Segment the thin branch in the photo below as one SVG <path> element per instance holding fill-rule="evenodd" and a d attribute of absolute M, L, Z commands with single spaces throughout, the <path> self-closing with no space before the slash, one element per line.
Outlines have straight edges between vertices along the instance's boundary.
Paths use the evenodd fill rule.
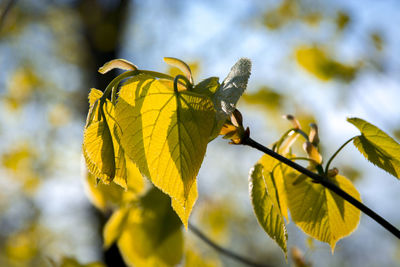
<path fill-rule="evenodd" d="M 270 267 L 270 265 L 261 264 L 253 262 L 252 260 L 245 257 L 237 254 L 227 249 L 222 247 L 219 245 L 215 243 L 202 232 L 194 225 L 189 222 L 188 226 L 189 228 L 193 233 L 207 244 L 220 253 L 235 260 L 240 262 L 249 266 L 258 267 Z"/>
<path fill-rule="evenodd" d="M 289 166 L 312 179 L 323 186 L 335 193 L 342 198 L 350 203 L 379 224 L 395 236 L 400 239 L 400 231 L 382 217 L 365 205 L 344 191 L 334 183 L 324 177 L 305 168 L 300 165 L 283 156 L 260 144 L 249 137 L 242 139 L 242 144 L 252 147 L 276 159 Z"/>
<path fill-rule="evenodd" d="M 328 173 L 330 165 L 333 160 L 342 149 L 349 143 L 357 137 L 353 137 L 348 140 L 342 145 L 337 150 L 331 157 L 328 161 L 325 168 L 325 176 Z"/>
<path fill-rule="evenodd" d="M 10 0 L 5 6 L 3 11 L 1 12 L 0 17 L 0 32 L 2 28 L 6 17 L 10 10 L 11 10 L 12 6 L 16 4 L 17 0 Z"/>

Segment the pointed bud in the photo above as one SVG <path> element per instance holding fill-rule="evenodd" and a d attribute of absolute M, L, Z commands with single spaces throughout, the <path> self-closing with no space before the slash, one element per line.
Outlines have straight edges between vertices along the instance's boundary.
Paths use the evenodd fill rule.
<path fill-rule="evenodd" d="M 309 158 L 313 160 L 318 164 L 321 164 L 322 160 L 322 156 L 319 153 L 316 147 L 311 143 L 307 141 L 303 144 L 303 148 L 307 153 Z"/>
<path fill-rule="evenodd" d="M 293 115 L 288 114 L 286 115 L 285 115 L 282 117 L 288 120 L 292 123 L 294 129 L 301 129 L 301 126 L 299 122 Z"/>
<path fill-rule="evenodd" d="M 102 74 L 104 74 L 108 72 L 113 69 L 117 68 L 125 70 L 129 70 L 133 71 L 134 70 L 138 70 L 138 67 L 132 63 L 126 60 L 122 59 L 114 59 L 104 64 L 98 71 L 99 72 Z"/>
<path fill-rule="evenodd" d="M 329 178 L 332 178 L 336 176 L 339 172 L 340 171 L 336 168 L 332 168 L 334 169 L 329 169 L 327 175 Z"/>
<path fill-rule="evenodd" d="M 310 126 L 311 130 L 310 128 L 309 138 L 310 142 L 316 147 L 318 146 L 320 139 L 319 141 L 318 127 L 315 123 L 311 123 Z"/>

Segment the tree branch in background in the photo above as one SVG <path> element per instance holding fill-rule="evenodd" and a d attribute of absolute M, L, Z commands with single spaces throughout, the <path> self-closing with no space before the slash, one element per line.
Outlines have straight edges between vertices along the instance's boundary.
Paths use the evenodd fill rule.
<path fill-rule="evenodd" d="M 4 23 L 4 22 L 7 16 L 7 15 L 10 11 L 12 7 L 16 4 L 17 0 L 9 0 L 5 5 L 3 10 L 1 11 L 0 18 L 0 33 L 3 27 Z"/>
<path fill-rule="evenodd" d="M 258 267 L 270 267 L 270 265 L 260 264 L 256 263 L 249 259 L 243 256 L 237 254 L 227 249 L 222 247 L 215 243 L 202 232 L 195 226 L 189 222 L 188 227 L 193 233 L 208 245 L 210 246 L 218 252 L 230 258 L 247 265 L 249 266 Z"/>

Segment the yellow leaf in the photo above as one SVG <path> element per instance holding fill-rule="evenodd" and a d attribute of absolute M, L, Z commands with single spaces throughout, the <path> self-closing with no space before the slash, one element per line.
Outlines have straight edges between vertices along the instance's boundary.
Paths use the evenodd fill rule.
<path fill-rule="evenodd" d="M 93 173 L 97 177 L 102 179 L 106 184 L 113 180 L 113 181 L 125 189 L 127 189 L 127 175 L 126 160 L 124 151 L 120 144 L 120 139 L 122 134 L 119 126 L 115 119 L 115 109 L 113 104 L 107 99 L 103 108 L 106 119 L 106 124 L 103 117 L 98 117 L 98 107 L 99 100 L 103 93 L 96 89 L 92 89 L 89 95 L 89 101 L 90 107 L 84 135 L 83 151 L 89 171 Z M 138 181 L 142 180 L 135 174 L 132 179 Z"/>
<path fill-rule="evenodd" d="M 137 165 L 142 174 L 148 178 L 156 186 L 173 198 L 176 204 L 181 206 L 185 213 L 189 214 L 194 201 L 189 198 L 197 194 L 195 180 L 203 160 L 214 123 L 215 113 L 211 100 L 207 97 L 188 91 L 175 92 L 173 88 L 167 87 L 151 76 L 141 74 L 130 79 L 121 87 L 116 109 L 116 118 L 122 130 L 121 143 L 126 153 Z M 191 195 L 191 190 L 196 190 L 195 194 Z"/>
<path fill-rule="evenodd" d="M 88 98 L 89 102 L 89 106 L 92 106 L 103 94 L 103 92 L 97 89 L 94 88 L 93 87 L 89 93 Z"/>
<path fill-rule="evenodd" d="M 98 114 L 99 110 L 98 100 L 102 96 L 102 92 L 93 88 L 89 94 L 89 101 L 90 107 L 87 118 L 84 134 L 82 149 L 88 170 L 96 177 L 101 179 L 105 183 L 109 183 L 114 179 L 115 173 L 115 155 L 110 128 L 104 118 Z M 105 102 L 103 110 L 107 110 L 107 104 L 110 109 L 111 107 L 111 103 L 106 103 Z"/>
<path fill-rule="evenodd" d="M 360 211 L 342 198 L 338 196 L 321 185 L 313 182 L 308 179 L 297 181 L 295 185 L 293 183 L 297 180 L 297 175 L 290 175 L 285 178 L 285 183 L 287 191 L 287 198 L 292 219 L 303 231 L 312 237 L 323 242 L 330 244 L 333 253 L 337 241 L 342 238 L 350 234 L 357 228 L 360 218 Z M 361 202 L 359 193 L 350 181 L 342 176 L 338 175 L 332 178 L 328 178 L 334 183 L 346 192 Z"/>
<path fill-rule="evenodd" d="M 113 179 L 115 175 L 115 160 L 113 144 L 112 138 L 110 132 L 108 128 L 105 124 L 104 120 L 100 120 L 102 121 L 93 122 L 85 129 L 84 134 L 83 148 L 83 152 L 88 170 L 94 175 L 102 180 L 106 184 L 110 183 Z"/>
<path fill-rule="evenodd" d="M 254 167 L 250 173 L 249 180 L 249 189 L 253 207 L 255 213 L 258 221 L 267 234 L 282 248 L 286 258 L 287 256 L 287 233 L 283 217 L 280 211 L 279 202 L 277 198 L 278 197 L 275 186 L 271 183 L 273 178 L 269 173 L 265 173 L 262 165 L 258 163 Z"/>
<path fill-rule="evenodd" d="M 356 137 L 353 142 L 360 152 L 371 162 L 375 165 L 391 174 L 400 180 L 400 144 L 387 134 L 383 131 L 374 125 L 362 119 L 358 118 L 348 118 L 347 121 L 351 123 L 359 129 L 362 135 Z"/>
<path fill-rule="evenodd" d="M 173 198 L 171 198 L 171 203 L 172 207 L 179 217 L 183 223 L 186 229 L 188 228 L 188 220 L 192 209 L 196 201 L 198 196 L 197 187 L 197 182 L 195 181 L 190 190 L 187 200 L 187 206 L 185 207 L 181 205 L 178 201 Z"/>
<path fill-rule="evenodd" d="M 132 207 L 124 224 L 122 232 L 118 241 L 118 246 L 125 261 L 129 266 L 146 267 L 173 266 L 179 263 L 183 255 L 183 234 L 181 228 L 181 224 L 179 219 L 170 206 L 170 199 L 164 194 L 155 188 L 152 188 L 141 200 L 140 207 Z"/>
<path fill-rule="evenodd" d="M 282 215 L 287 221 L 289 220 L 288 211 L 287 199 L 284 181 L 285 178 L 291 170 L 290 168 L 282 164 L 277 160 L 267 155 L 263 155 L 258 162 L 262 167 L 262 174 L 265 180 L 266 186 L 270 197 Z M 281 164 L 278 166 L 276 165 Z"/>
<path fill-rule="evenodd" d="M 124 191 L 121 187 L 113 183 L 108 184 L 108 185 L 101 183 L 96 184 L 96 177 L 85 169 L 85 181 L 84 179 L 85 190 L 91 202 L 95 207 L 104 212 L 117 206 L 121 204 L 122 198 Z"/>
<path fill-rule="evenodd" d="M 103 233 L 104 243 L 103 248 L 107 249 L 118 239 L 123 229 L 124 224 L 126 219 L 129 212 L 128 208 L 124 207 L 124 208 L 119 209 L 113 213 L 111 217 L 108 220 L 103 229 Z"/>

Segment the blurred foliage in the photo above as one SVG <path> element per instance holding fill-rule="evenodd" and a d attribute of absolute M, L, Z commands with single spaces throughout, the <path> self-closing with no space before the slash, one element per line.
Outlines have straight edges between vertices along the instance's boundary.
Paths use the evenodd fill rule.
<path fill-rule="evenodd" d="M 350 15 L 343 11 L 338 11 L 336 17 L 336 21 L 337 27 L 339 31 L 342 31 L 347 28 L 351 20 Z"/>
<path fill-rule="evenodd" d="M 360 66 L 354 65 L 346 65 L 337 61 L 330 57 L 324 48 L 316 46 L 311 47 L 307 46 L 304 46 L 297 48 L 295 52 L 297 61 L 299 65 L 319 79 L 323 81 L 328 81 L 332 79 L 337 79 L 349 82 L 353 80 L 359 70 Z"/>
<path fill-rule="evenodd" d="M 55 265 L 55 266 L 64 267 L 105 267 L 104 263 L 96 262 L 86 264 L 82 264 L 78 262 L 75 258 L 70 258 L 66 257 L 62 259 L 59 265 Z"/>

